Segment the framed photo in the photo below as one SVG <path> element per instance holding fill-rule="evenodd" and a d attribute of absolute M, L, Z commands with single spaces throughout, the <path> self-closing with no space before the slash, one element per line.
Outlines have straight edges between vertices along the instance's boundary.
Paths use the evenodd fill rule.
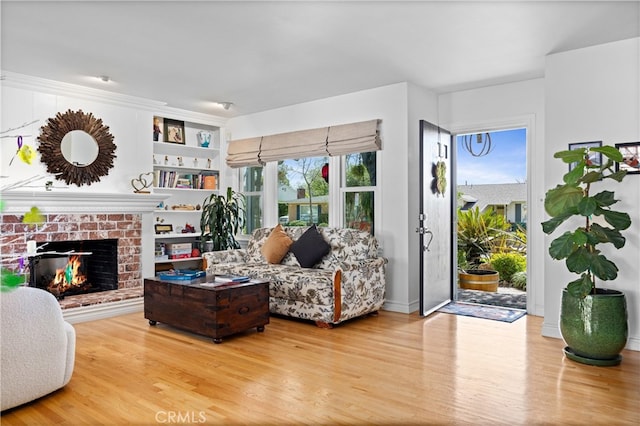
<path fill-rule="evenodd" d="M 153 140 L 154 142 L 158 142 L 162 140 L 163 126 L 163 120 L 165 120 L 161 117 L 155 116 L 153 118 Z"/>
<path fill-rule="evenodd" d="M 585 148 L 596 147 L 602 147 L 602 141 L 591 141 L 593 142 L 569 143 L 569 150 L 573 150 Z M 589 159 L 593 165 L 598 166 L 602 165 L 602 157 L 601 153 L 589 153 Z M 569 163 L 569 169 L 570 171 L 574 169 L 577 163 Z"/>
<path fill-rule="evenodd" d="M 167 142 L 181 144 L 185 144 L 184 125 L 184 121 L 171 120 L 164 118 L 164 141 Z"/>
<path fill-rule="evenodd" d="M 614 145 L 620 152 L 623 156 L 623 161 L 616 164 L 616 171 L 623 170 L 627 170 L 627 174 L 640 174 L 640 142 L 633 142 L 629 143 L 621 143 Z"/>
<path fill-rule="evenodd" d="M 173 228 L 172 224 L 156 224 L 154 225 L 155 229 L 155 233 L 158 234 L 164 234 L 171 233 L 173 232 Z"/>

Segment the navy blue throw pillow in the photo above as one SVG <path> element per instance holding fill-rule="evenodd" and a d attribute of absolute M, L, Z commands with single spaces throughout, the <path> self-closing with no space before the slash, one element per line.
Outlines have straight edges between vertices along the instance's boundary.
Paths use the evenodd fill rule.
<path fill-rule="evenodd" d="M 318 230 L 315 224 L 301 235 L 299 239 L 293 242 L 289 249 L 295 256 L 299 264 L 304 268 L 311 268 L 322 260 L 322 258 L 330 252 L 331 248 L 329 244 L 323 237 Z"/>

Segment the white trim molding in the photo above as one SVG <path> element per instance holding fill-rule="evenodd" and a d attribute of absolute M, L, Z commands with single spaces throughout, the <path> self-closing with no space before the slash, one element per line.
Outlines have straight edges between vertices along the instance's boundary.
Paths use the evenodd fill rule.
<path fill-rule="evenodd" d="M 161 194 L 135 194 L 107 193 L 43 191 L 3 191 L 0 196 L 5 203 L 3 214 L 23 214 L 36 204 L 43 214 L 58 213 L 149 213 L 153 212 L 158 204 L 168 198 L 169 195 Z"/>

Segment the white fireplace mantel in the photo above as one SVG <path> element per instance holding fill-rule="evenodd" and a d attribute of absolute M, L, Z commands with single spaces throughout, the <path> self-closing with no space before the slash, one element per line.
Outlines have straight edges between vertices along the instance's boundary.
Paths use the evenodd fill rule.
<path fill-rule="evenodd" d="M 3 214 L 23 214 L 36 205 L 43 214 L 64 213 L 150 213 L 154 211 L 159 203 L 167 199 L 169 195 L 163 194 L 144 194 L 102 193 L 59 191 L 17 191 L 10 190 L 1 192 L 0 196 L 4 204 Z"/>

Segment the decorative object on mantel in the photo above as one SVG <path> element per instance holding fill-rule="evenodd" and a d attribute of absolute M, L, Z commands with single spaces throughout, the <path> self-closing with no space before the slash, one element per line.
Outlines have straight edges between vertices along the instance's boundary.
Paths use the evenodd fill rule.
<path fill-rule="evenodd" d="M 152 186 L 153 180 L 148 180 L 144 177 L 148 175 L 153 179 L 153 172 L 149 172 L 145 173 L 142 173 L 136 178 L 131 179 L 131 184 L 134 189 L 134 193 L 151 193 L 146 189 Z"/>
<path fill-rule="evenodd" d="M 56 175 L 57 179 L 79 186 L 99 181 L 102 176 L 108 175 L 109 171 L 113 166 L 115 155 L 116 146 L 113 142 L 114 137 L 109 131 L 109 127 L 103 124 L 102 120 L 94 117 L 91 113 L 87 114 L 80 110 L 74 112 L 69 110 L 64 113 L 58 113 L 55 118 L 50 118 L 46 125 L 41 128 L 41 133 L 38 139 L 40 143 L 38 150 L 41 154 L 41 161 L 46 164 L 48 172 Z"/>

